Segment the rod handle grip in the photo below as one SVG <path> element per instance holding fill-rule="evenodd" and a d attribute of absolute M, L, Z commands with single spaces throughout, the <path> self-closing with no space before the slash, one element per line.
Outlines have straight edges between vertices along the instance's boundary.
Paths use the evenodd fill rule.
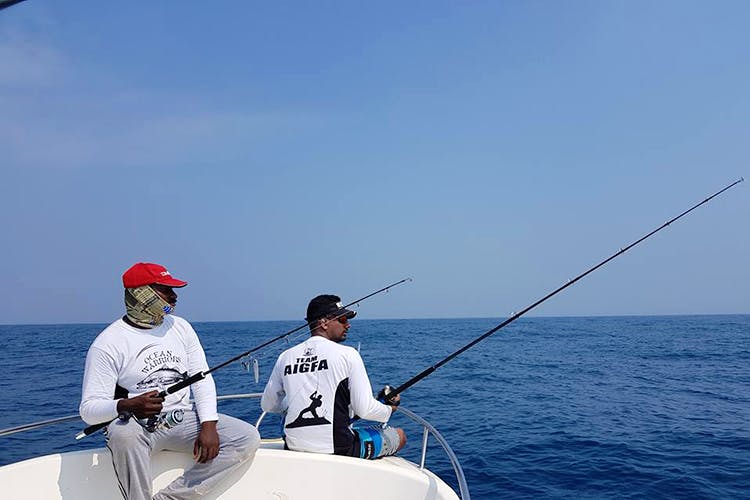
<path fill-rule="evenodd" d="M 109 425 L 112 422 L 110 421 L 100 423 L 91 425 L 87 427 L 82 431 L 78 433 L 75 437 L 76 440 L 79 440 L 94 433 L 103 428 Z"/>

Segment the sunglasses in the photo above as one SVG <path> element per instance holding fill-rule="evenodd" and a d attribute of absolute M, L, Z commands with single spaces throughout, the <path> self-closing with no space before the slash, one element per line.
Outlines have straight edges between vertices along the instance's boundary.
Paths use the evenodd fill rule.
<path fill-rule="evenodd" d="M 344 325 L 349 323 L 349 319 L 345 316 L 338 316 L 340 317 L 328 318 L 333 321 L 334 320 L 338 321 L 340 324 Z"/>

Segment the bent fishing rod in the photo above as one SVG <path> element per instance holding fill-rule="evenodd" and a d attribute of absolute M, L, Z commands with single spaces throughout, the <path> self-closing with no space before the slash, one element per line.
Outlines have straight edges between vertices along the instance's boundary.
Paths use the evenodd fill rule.
<path fill-rule="evenodd" d="M 200 371 L 183 380 L 168 387 L 159 392 L 158 397 L 165 398 L 165 397 L 206 378 L 211 373 L 245 357 L 273 343 L 283 339 L 309 326 L 313 321 L 309 321 L 299 326 L 279 335 L 232 358 L 206 371 Z M 404 278 L 349 303 L 340 308 L 345 309 L 381 293 L 386 292 L 395 287 L 406 282 L 412 281 L 412 278 Z M 80 439 L 93 433 L 109 425 L 112 421 L 108 421 L 86 427 L 83 431 L 76 435 L 76 439 Z M 129 414 L 126 418 L 130 418 Z"/>
<path fill-rule="evenodd" d="M 694 210 L 738 184 L 744 181 L 743 177 L 720 190 L 643 236 L 584 272 L 525 308 L 509 317 L 504 321 L 440 361 L 431 366 L 394 389 L 387 385 L 378 396 L 387 403 L 391 402 L 397 395 L 409 388 L 464 352 L 522 316 L 583 278 L 647 239 Z"/>

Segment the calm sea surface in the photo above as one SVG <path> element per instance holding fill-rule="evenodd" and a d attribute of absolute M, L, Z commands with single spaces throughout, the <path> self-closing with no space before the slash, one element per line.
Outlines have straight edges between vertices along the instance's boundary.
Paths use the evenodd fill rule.
<path fill-rule="evenodd" d="M 469 350 L 405 392 L 401 404 L 430 421 L 450 443 L 463 466 L 473 498 L 686 498 L 750 498 L 750 316 L 746 315 L 710 316 L 559 318 L 521 319 Z M 0 429 L 77 413 L 85 350 L 104 325 L 0 326 Z M 360 348 L 374 386 L 399 385 L 499 323 L 501 319 L 444 319 L 436 320 L 354 320 L 347 344 Z M 240 323 L 195 323 L 211 367 L 297 326 L 298 322 L 244 322 Z M 0 438 L 0 465 L 43 454 L 103 446 L 101 433 L 76 442 L 72 437 L 84 426 L 74 422 Z M 260 383 L 237 362 L 214 373 L 219 394 L 262 391 L 276 356 L 288 344 L 279 341 L 259 354 Z M 254 422 L 259 413 L 256 401 L 220 402 L 220 411 Z M 432 444 L 426 466 L 454 485 L 453 473 L 440 448 Z M 416 461 L 421 439 L 418 429 L 397 413 L 392 420 L 412 437 L 403 455 Z M 265 436 L 276 433 L 279 425 L 271 420 L 261 431 Z"/>

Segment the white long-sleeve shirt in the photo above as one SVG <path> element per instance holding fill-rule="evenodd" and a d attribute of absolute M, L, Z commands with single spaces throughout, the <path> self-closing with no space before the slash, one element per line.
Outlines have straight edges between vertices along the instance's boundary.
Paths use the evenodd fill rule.
<path fill-rule="evenodd" d="M 372 388 L 361 357 L 355 349 L 334 342 L 320 336 L 314 336 L 285 351 L 279 356 L 263 394 L 261 405 L 264 411 L 275 413 L 286 411 L 285 430 L 287 446 L 293 450 L 326 453 L 346 454 L 352 447 L 355 437 L 349 427 L 351 417 L 356 415 L 364 419 L 387 422 L 391 414 L 391 408 L 377 401 L 372 394 Z"/>
<path fill-rule="evenodd" d="M 140 329 L 131 326 L 121 319 L 112 323 L 98 335 L 90 347 L 87 355 L 82 388 L 82 399 L 79 410 L 82 419 L 90 425 L 111 420 L 117 417 L 117 401 L 114 397 L 116 385 L 125 388 L 129 398 L 153 390 L 162 390 L 198 372 L 208 370 L 205 354 L 195 331 L 187 321 L 174 315 L 166 315 L 162 324 L 151 329 Z M 206 378 L 165 398 L 163 411 L 191 408 L 190 397 L 191 387 L 195 400 L 195 406 L 200 422 L 218 420 L 216 405 L 216 389 L 212 378 L 209 374 Z"/>

